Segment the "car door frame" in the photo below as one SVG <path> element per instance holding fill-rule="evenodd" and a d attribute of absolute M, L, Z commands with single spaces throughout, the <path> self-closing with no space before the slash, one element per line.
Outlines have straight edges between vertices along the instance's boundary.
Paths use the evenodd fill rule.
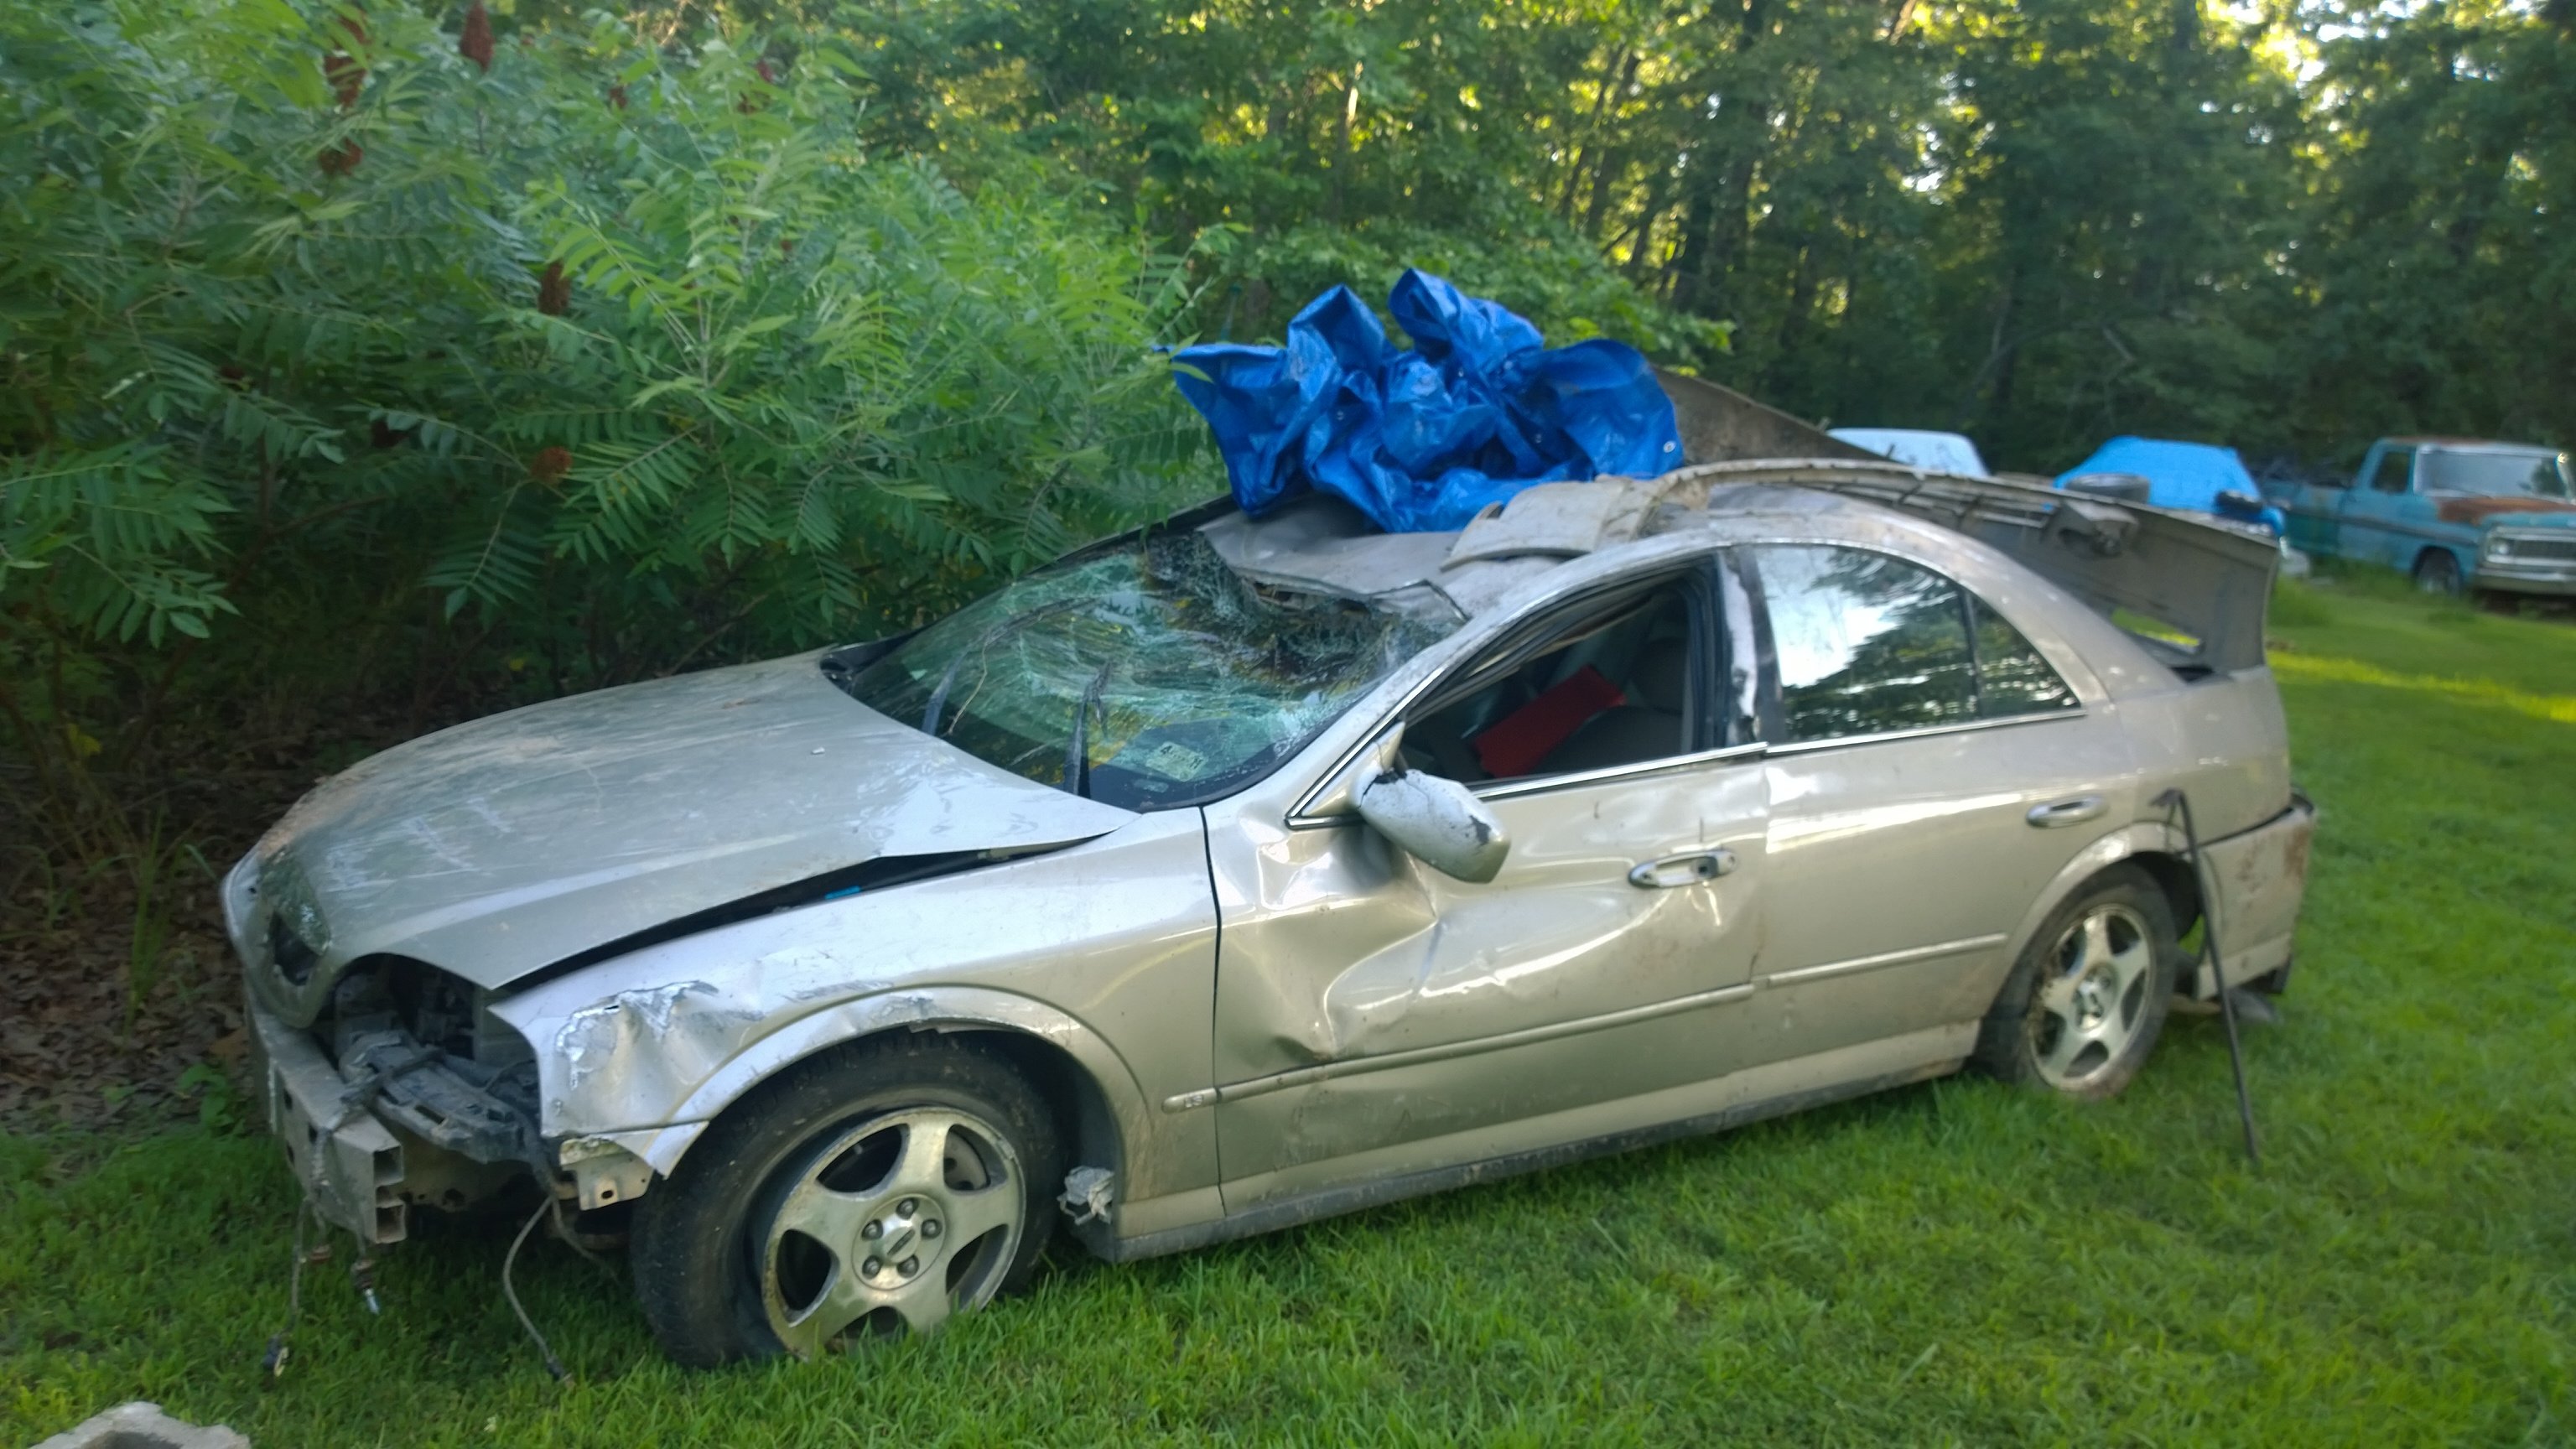
<path fill-rule="evenodd" d="M 2339 511 L 2337 546 L 2341 556 L 2410 572 L 2425 547 L 2445 542 L 2429 529 L 2434 516 L 2417 489 L 2424 443 L 2384 441 L 2375 444 Z M 2381 476 L 2398 456 L 2403 458 L 2406 476 L 2401 487 L 2382 487 Z"/>
<path fill-rule="evenodd" d="M 1739 559 L 1755 601 L 1762 671 L 1759 685 L 1767 770 L 1774 776 L 1773 856 L 1784 857 L 1782 831 L 1801 827 L 1781 806 L 1780 777 L 1797 773 L 1811 757 L 1887 747 L 1918 755 L 1980 743 L 1972 738 L 2064 725 L 2091 730 L 2091 742 L 2071 753 L 2092 754 L 2107 740 L 2119 746 L 2118 766 L 2098 783 L 2022 791 L 2031 798 L 1994 806 L 1998 820 L 2017 814 L 2036 827 L 2036 812 L 2063 797 L 2093 797 L 2075 829 L 2045 830 L 2036 838 L 2063 843 L 2051 868 L 2034 874 L 2028 892 L 1995 909 L 1992 929 L 1954 938 L 1939 930 L 1885 949 L 1830 951 L 1813 960 L 1797 958 L 1799 943 L 1786 941 L 1762 978 L 1755 1012 L 1757 1063 L 1791 1062 L 1868 1042 L 1919 1039 L 1929 1051 L 1945 1040 L 1963 1058 L 2021 943 L 2034 905 L 2062 891 L 2067 870 L 2121 830 L 2137 811 L 2138 769 L 2109 690 L 2074 645 L 2012 595 L 2018 569 L 1996 570 L 1970 548 L 1926 548 L 1918 538 L 1786 534 L 1738 542 L 1739 553 L 1771 546 L 1830 548 L 1882 555 L 1935 576 L 2012 627 L 2046 662 L 2076 700 L 2072 708 L 1957 721 L 1806 741 L 1789 741 L 1767 597 L 1757 559 Z M 1775 867 L 1775 914 L 1795 910 L 1795 869 L 1784 861 Z M 1912 1004 L 1877 1000 L 1890 972 L 1920 977 Z M 1807 1023 L 1820 1013 L 1879 1026 L 1822 1033 Z M 1905 761 L 1896 773 L 1919 773 L 1919 761 Z"/>
<path fill-rule="evenodd" d="M 1211 872 L 1219 898 L 1221 937 L 1251 930 L 1242 913 L 1263 909 L 1269 885 L 1245 869 L 1347 871 L 1359 879 L 1391 869 L 1388 845 L 1347 810 L 1348 791 L 1384 754 L 1386 736 L 1398 722 L 1458 684 L 1463 669 L 1491 679 L 1501 675 L 1487 662 L 1496 650 L 1553 638 L 1567 611 L 1591 597 L 1643 588 L 1696 572 L 1719 584 L 1722 542 L 1702 536 L 1651 539 L 1558 566 L 1398 672 L 1271 782 L 1206 806 Z M 1317 1060 L 1308 1068 L 1253 1078 L 1231 1077 L 1245 1065 L 1226 1035 L 1256 1021 L 1291 1030 L 1314 1025 L 1319 1006 L 1267 977 L 1228 979 L 1227 970 L 1260 971 L 1220 946 L 1215 1085 L 1166 1106 L 1187 1110 L 1241 1101 L 1322 1080 L 1400 1070 L 1414 1058 L 1448 1061 L 1571 1040 L 1661 1017 L 1686 1017 L 1749 997 L 1750 980 L 1731 980 L 1720 989 L 1635 1004 L 1634 1008 L 1378 1059 Z M 1653 1121 L 1659 1113 L 1615 1110 L 1632 1092 L 1555 1111 L 1510 1117 L 1451 1135 L 1320 1155 L 1291 1174 L 1221 1163 L 1231 1218 L 1248 1207 L 1266 1212 L 1282 1198 L 1384 1177 L 1388 1158 L 1433 1157 L 1436 1171 L 1598 1136 L 1596 1122 L 1630 1128 Z M 1603 769 L 1480 783 L 1470 788 L 1498 801 L 1567 790 L 1652 781 L 1678 772 L 1758 766 L 1762 744 L 1739 742 Z M 1694 667 L 1694 710 L 1705 721 L 1722 682 Z M 1732 604 L 1722 586 L 1710 590 L 1715 609 L 1708 626 L 1724 632 Z M 1762 798 L 1758 775 L 1745 775 L 1734 786 L 1747 801 Z M 1715 1063 L 1702 1082 L 1726 1076 L 1732 1056 Z M 1241 831 L 1249 852 L 1236 852 L 1223 837 Z M 1758 852 L 1759 822 L 1738 844 Z M 1259 990 L 1275 988 L 1278 998 L 1256 1011 Z M 1330 960 L 1339 943 L 1321 940 L 1314 948 Z"/>
<path fill-rule="evenodd" d="M 1342 1179 L 1250 1204 L 1224 1203 L 1219 1214 L 1190 1224 L 1115 1238 L 1098 1249 L 1115 1260 L 1141 1258 L 1227 1241 L 1384 1203 L 1710 1133 L 1942 1075 L 1956 1068 L 1963 1051 L 1929 1051 L 1910 1041 L 1837 1051 L 1820 1058 L 1753 1065 L 1684 1089 L 1607 1102 L 1589 1110 L 1485 1134 L 1478 1153 L 1431 1165 L 1384 1168 L 1362 1165 Z M 1865 527 L 1807 532 L 1766 519 L 1759 535 L 1734 527 L 1673 532 L 1534 571 L 1534 577 L 1493 594 L 1493 602 L 1456 633 L 1401 665 L 1279 771 L 1223 802 L 1201 807 L 1204 816 L 1232 803 L 1267 806 L 1267 844 L 1290 840 L 1294 812 L 1330 808 L 1371 760 L 1386 724 L 1462 659 L 1486 648 L 1521 618 L 1619 575 L 1701 555 L 1773 541 L 1877 548 L 1911 558 L 1938 526 L 1890 516 Z M 2025 588 L 2063 609 L 2084 607 L 2045 580 L 1978 543 L 1941 530 L 1939 572 L 1972 590 L 2023 633 L 2076 692 L 2085 708 L 2117 708 L 2109 682 L 2065 631 L 2030 627 Z M 2084 875 L 2141 846 L 2135 824 L 2109 830 L 2041 895 L 2015 933 L 2015 947 Z M 1164 1114 L 1210 1110 L 1219 1103 L 1214 1084 L 1167 1097 L 1159 1105 Z M 1336 813 L 1294 821 L 1294 829 L 1356 828 Z M 1748 762 L 1762 762 L 1769 747 L 1758 743 L 1725 752 Z M 1226 883 L 1210 862 L 1222 920 Z"/>

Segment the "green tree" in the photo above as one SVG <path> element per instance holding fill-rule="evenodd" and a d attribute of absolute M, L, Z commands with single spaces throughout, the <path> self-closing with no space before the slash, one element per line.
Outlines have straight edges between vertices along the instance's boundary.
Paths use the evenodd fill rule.
<path fill-rule="evenodd" d="M 2301 406 L 2308 450 L 2353 460 L 2374 434 L 2403 431 L 2494 433 L 2576 443 L 2576 148 L 2576 5 L 2531 6 L 2476 0 L 2401 9 L 2332 5 L 2309 17 L 2323 66 L 2317 77 L 2319 177 L 2298 268 L 2314 307 L 2301 334 L 2312 364 Z"/>
<path fill-rule="evenodd" d="M 778 650 L 906 624 L 1123 520 L 1211 490 L 1200 432 L 1149 349 L 1188 305 L 1185 268 L 1146 251 L 1032 162 L 988 165 L 970 194 L 923 159 L 870 157 L 848 87 L 859 66 L 827 37 L 782 58 L 702 35 L 686 48 L 646 44 L 628 27 L 523 31 L 482 56 L 427 18 L 389 6 L 299 12 L 273 0 L 121 0 L 62 13 L 26 6 L 0 12 L 0 161 L 26 182 L 0 204 L 0 712 L 46 790 L 73 793 L 91 764 L 137 764 L 177 700 L 375 687 L 409 672 L 414 712 L 615 680 L 746 650 Z"/>

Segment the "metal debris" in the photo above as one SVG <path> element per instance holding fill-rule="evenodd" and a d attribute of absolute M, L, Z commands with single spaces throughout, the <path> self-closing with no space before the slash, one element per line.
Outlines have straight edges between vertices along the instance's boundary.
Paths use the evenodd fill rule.
<path fill-rule="evenodd" d="M 1083 1165 L 1069 1173 L 1059 1203 L 1077 1226 L 1109 1220 L 1113 1201 L 1116 1175 L 1110 1169 Z"/>

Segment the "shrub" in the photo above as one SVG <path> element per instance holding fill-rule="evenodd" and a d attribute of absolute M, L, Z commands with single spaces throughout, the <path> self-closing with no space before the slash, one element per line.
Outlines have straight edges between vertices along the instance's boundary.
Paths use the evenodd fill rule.
<path fill-rule="evenodd" d="M 832 44 L 757 55 L 715 39 L 655 48 L 610 22 L 583 34 L 459 37 L 398 6 L 297 11 L 276 0 L 109 0 L 72 7 L 0 6 L 0 338 L 0 705 L 40 778 L 145 748 L 172 689 L 236 687 L 254 663 L 352 657 L 364 635 L 377 674 L 406 659 L 417 691 L 481 678 L 571 688 L 745 651 L 814 643 L 910 620 L 1141 512 L 1217 486 L 1151 346 L 1188 305 L 1179 264 L 1151 256 L 1042 170 L 998 168 L 964 192 L 924 161 L 871 159 Z"/>

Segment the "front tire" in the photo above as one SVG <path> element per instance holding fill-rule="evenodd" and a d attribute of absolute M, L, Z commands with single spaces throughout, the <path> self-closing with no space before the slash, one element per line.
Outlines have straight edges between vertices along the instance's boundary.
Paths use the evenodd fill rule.
<path fill-rule="evenodd" d="M 644 1313 L 669 1357 L 691 1367 L 790 1353 L 810 1358 L 871 1334 L 932 1331 L 948 1318 L 1024 1286 L 1053 1230 L 1052 1187 L 1063 1175 L 1060 1135 L 1042 1100 L 998 1056 L 952 1037 L 907 1034 L 852 1044 L 807 1062 L 716 1121 L 665 1182 L 638 1202 L 630 1257 Z"/>
<path fill-rule="evenodd" d="M 1994 1077 L 2088 1100 L 2108 1099 L 2126 1086 L 2151 1052 L 2168 1013 L 2178 973 L 2179 953 L 2170 904 L 2157 884 L 2136 866 L 2118 866 L 2096 877 L 2051 915 L 2026 947 L 1981 1029 L 1973 1064 Z"/>
<path fill-rule="evenodd" d="M 2416 587 L 2423 592 L 2445 597 L 2457 597 L 2463 590 L 2463 582 L 2457 562 L 2447 549 L 2428 549 L 2417 561 L 2412 574 Z"/>

